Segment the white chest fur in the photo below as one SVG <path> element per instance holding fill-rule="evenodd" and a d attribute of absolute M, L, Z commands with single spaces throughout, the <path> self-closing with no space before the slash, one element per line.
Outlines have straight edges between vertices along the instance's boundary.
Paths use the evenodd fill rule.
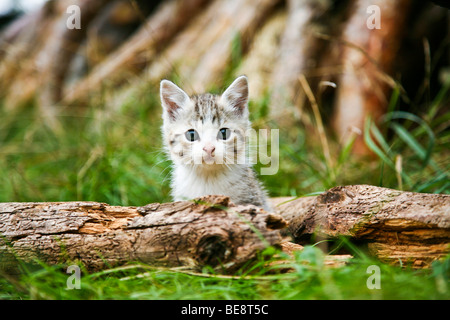
<path fill-rule="evenodd" d="M 174 168 L 172 183 L 172 194 L 175 201 L 191 199 L 207 195 L 225 195 L 230 197 L 233 202 L 233 198 L 239 198 L 237 193 L 243 191 L 237 185 L 242 184 L 245 172 L 248 168 L 244 165 L 234 165 L 230 168 L 223 168 L 215 170 L 203 170 L 190 166 L 181 166 L 181 165 Z"/>

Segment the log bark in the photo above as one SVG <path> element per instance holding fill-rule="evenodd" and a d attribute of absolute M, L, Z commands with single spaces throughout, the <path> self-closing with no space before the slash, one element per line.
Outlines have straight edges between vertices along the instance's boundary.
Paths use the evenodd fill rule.
<path fill-rule="evenodd" d="M 338 80 L 337 93 L 333 121 L 333 125 L 338 136 L 342 142 L 346 141 L 352 132 L 351 128 L 357 128 L 363 132 L 365 118 L 370 117 L 376 121 L 387 111 L 390 89 L 395 87 L 396 83 L 391 76 L 394 61 L 401 43 L 401 38 L 410 4 L 409 0 L 357 0 L 355 6 L 354 12 L 349 20 L 342 36 L 342 62 L 345 70 Z M 353 150 L 356 154 L 370 154 L 370 150 L 365 144 L 363 136 L 358 136 L 355 142 Z M 371 25 L 374 21 L 371 16 L 370 7 L 380 8 L 379 28 Z"/>
<path fill-rule="evenodd" d="M 275 11 L 256 34 L 247 54 L 243 58 L 242 62 L 234 73 L 235 77 L 244 74 L 251 80 L 251 86 L 249 92 L 249 101 L 259 101 L 263 99 L 271 86 L 269 80 L 273 72 L 273 67 L 277 61 L 276 57 L 280 47 L 280 40 L 285 28 L 287 14 L 285 8 L 281 7 Z"/>
<path fill-rule="evenodd" d="M 37 60 L 41 51 L 45 47 L 46 41 L 57 19 L 55 17 L 61 14 L 61 7 L 55 2 L 49 1 L 39 10 L 32 14 L 24 16 L 12 24 L 2 33 L 0 41 L 0 96 L 3 100 L 4 107 L 8 110 L 13 110 L 32 99 L 39 84 L 35 81 L 38 67 Z"/>
<path fill-rule="evenodd" d="M 147 92 L 149 85 L 153 86 L 170 74 L 174 74 L 179 78 L 177 82 L 191 94 L 200 93 L 222 86 L 223 75 L 229 66 L 232 59 L 233 44 L 238 43 L 241 48 L 241 53 L 245 53 L 261 25 L 270 17 L 273 10 L 281 0 L 231 0 L 229 1 L 214 1 L 191 23 L 161 52 L 152 60 L 141 75 L 128 80 L 129 85 L 125 85 L 108 98 L 108 104 L 113 109 L 118 109 L 129 97 L 138 96 L 143 92 Z"/>
<path fill-rule="evenodd" d="M 56 103 L 59 102 L 62 96 L 63 83 L 68 71 L 68 67 L 85 37 L 90 23 L 108 2 L 108 0 L 79 0 L 77 4 L 83 14 L 83 25 L 79 28 L 70 29 L 66 27 L 67 17 L 63 12 L 62 16 L 58 18 L 51 33 L 48 35 L 50 39 L 40 54 L 40 59 L 41 63 L 39 80 L 41 92 L 39 96 L 40 101 L 39 105 L 44 108 L 44 113 Z"/>
<path fill-rule="evenodd" d="M 433 261 L 448 255 L 450 239 L 450 195 L 413 193 L 365 185 L 335 187 L 318 196 L 293 199 L 287 198 L 273 199 L 277 214 L 268 213 L 254 206 L 234 206 L 225 196 L 208 196 L 196 200 L 161 204 L 153 203 L 143 207 L 122 207 L 93 202 L 25 203 L 0 203 L 0 269 L 14 269 L 16 259 L 26 262 L 32 262 L 37 259 L 49 264 L 82 262 L 88 269 L 96 270 L 133 261 L 139 261 L 156 265 L 173 266 L 186 266 L 196 268 L 210 265 L 223 272 L 232 272 L 256 257 L 258 252 L 269 246 L 282 247 L 287 253 L 303 247 L 286 243 L 284 230 L 289 232 L 297 244 L 309 244 L 312 235 L 330 239 L 334 239 L 344 236 L 359 244 L 366 244 L 371 254 L 386 262 L 417 267 L 429 267 Z"/>
<path fill-rule="evenodd" d="M 281 242 L 280 228 L 287 226 L 281 217 L 264 211 L 254 206 L 235 206 L 229 203 L 229 198 L 222 196 L 208 196 L 196 200 L 161 204 L 155 203 L 142 207 L 122 207 L 93 202 L 25 203 L 0 203 L 0 267 L 7 270 L 13 268 L 16 259 L 25 262 L 32 262 L 36 259 L 49 264 L 81 262 L 91 271 L 136 260 L 141 262 L 167 266 L 186 266 L 198 268 L 208 265 L 229 273 L 255 258 L 258 252 L 271 245 L 278 246 Z"/>
<path fill-rule="evenodd" d="M 318 52 L 317 50 L 316 39 L 313 35 L 317 31 L 318 27 L 314 22 L 314 18 L 326 11 L 330 4 L 328 1 L 319 2 L 308 0 L 297 1 L 297 0 L 287 1 L 287 8 L 288 14 L 285 29 L 281 39 L 280 48 L 278 58 L 273 69 L 273 73 L 271 77 L 271 91 L 270 110 L 271 118 L 281 125 L 292 125 L 292 121 L 300 118 L 300 110 L 304 102 L 304 96 L 300 89 L 299 76 L 307 71 L 311 66 L 312 57 L 317 56 Z"/>
<path fill-rule="evenodd" d="M 201 58 L 189 77 L 192 81 L 191 86 L 195 92 L 203 92 L 213 86 L 218 84 L 217 79 L 221 77 L 225 72 L 231 61 L 233 52 L 233 42 L 238 35 L 239 38 L 240 54 L 245 54 L 257 31 L 272 12 L 274 8 L 280 1 L 278 0 L 250 0 L 242 1 L 236 1 L 230 6 L 231 1 L 224 2 L 234 11 L 234 15 L 226 24 L 224 32 L 217 36 L 209 49 Z"/>
<path fill-rule="evenodd" d="M 104 82 L 107 78 L 107 85 L 113 87 L 121 84 L 129 78 L 140 73 L 158 54 L 176 34 L 182 30 L 208 3 L 208 0 L 195 0 L 183 1 L 175 0 L 162 3 L 158 9 L 154 12 L 134 35 L 106 59 L 95 67 L 90 74 L 71 88 L 66 88 L 63 99 L 63 103 L 70 104 L 77 102 L 86 102 L 87 96 L 101 92 L 104 88 Z"/>
<path fill-rule="evenodd" d="M 284 201 L 276 206 L 278 214 L 282 216 L 289 224 L 288 229 L 296 243 L 307 243 L 313 234 L 326 238 L 335 239 L 341 236 L 349 237 L 351 240 L 367 244 L 370 253 L 384 261 L 396 264 L 410 264 L 414 267 L 428 267 L 435 260 L 443 257 L 450 253 L 450 195 L 413 193 L 366 185 L 353 185 L 355 186 L 336 187 L 318 196 L 301 198 Z"/>

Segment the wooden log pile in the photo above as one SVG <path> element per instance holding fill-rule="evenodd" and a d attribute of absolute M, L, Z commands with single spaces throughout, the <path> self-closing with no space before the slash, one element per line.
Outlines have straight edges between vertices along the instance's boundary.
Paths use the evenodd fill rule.
<path fill-rule="evenodd" d="M 0 203 L 0 266 L 4 269 L 13 268 L 16 259 L 30 263 L 36 259 L 49 264 L 81 262 L 89 269 L 96 270 L 132 261 L 139 261 L 153 265 L 180 266 L 199 268 L 209 265 L 221 272 L 230 273 L 256 258 L 259 252 L 270 246 L 282 248 L 289 252 L 302 247 L 286 243 L 286 233 L 290 233 L 294 243 L 308 244 L 312 235 L 335 239 L 343 236 L 368 246 L 369 252 L 383 261 L 396 264 L 408 265 L 419 268 L 429 267 L 432 262 L 448 255 L 450 239 L 450 195 L 422 194 L 363 185 L 335 187 L 319 196 L 285 200 L 276 206 L 276 213 L 269 213 L 254 206 L 236 206 L 223 196 L 209 196 L 194 200 L 169 203 L 154 203 L 141 207 L 122 207 L 93 202 L 30 203 Z"/>
<path fill-rule="evenodd" d="M 363 129 L 365 117 L 369 115 L 376 121 L 386 112 L 392 88 L 401 88 L 401 96 L 407 102 L 407 94 L 399 84 L 399 74 L 407 83 L 412 68 L 417 74 L 416 64 L 426 65 L 421 54 L 439 45 L 431 43 L 423 48 L 423 38 L 445 41 L 445 35 L 439 40 L 436 31 L 446 18 L 446 10 L 429 3 L 412 4 L 405 0 L 349 0 L 345 1 L 279 0 L 173 0 L 167 1 L 123 0 L 108 1 L 76 0 L 48 1 L 39 11 L 23 16 L 0 32 L 0 97 L 5 109 L 14 110 L 31 102 L 38 105 L 51 124 L 61 107 L 68 106 L 82 112 L 80 107 L 101 105 L 107 108 L 120 108 L 128 99 L 148 92 L 157 87 L 162 78 L 176 78 L 191 94 L 222 87 L 231 73 L 246 72 L 255 86 L 256 100 L 268 98 L 270 118 L 281 126 L 299 125 L 299 119 L 307 125 L 310 121 L 301 116 L 309 102 L 298 78 L 305 76 L 317 100 L 323 99 L 333 109 L 332 128 L 344 144 L 350 128 Z M 83 15 L 81 29 L 66 29 L 67 7 L 74 4 L 78 5 Z M 374 6 L 380 9 L 379 28 L 369 28 L 367 23 L 373 20 L 367 10 Z M 415 46 L 413 51 L 401 47 L 407 30 L 415 30 L 416 38 L 409 37 L 407 42 Z M 363 139 L 359 136 L 354 144 L 355 152 L 368 154 Z M 323 81 L 336 83 L 336 90 L 330 89 L 324 94 Z M 436 82 L 437 76 L 428 74 L 427 83 Z M 414 95 L 418 88 L 411 85 L 409 94 Z M 412 61 L 413 65 L 405 65 L 403 61 Z M 261 44 L 267 36 L 273 38 Z M 418 93 L 427 91 L 424 86 Z"/>

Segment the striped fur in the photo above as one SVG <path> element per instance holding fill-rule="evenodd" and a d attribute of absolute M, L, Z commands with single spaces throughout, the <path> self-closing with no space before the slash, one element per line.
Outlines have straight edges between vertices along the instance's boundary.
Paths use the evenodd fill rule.
<path fill-rule="evenodd" d="M 267 200 L 266 192 L 258 180 L 247 158 L 246 131 L 252 127 L 248 117 L 248 87 L 247 78 L 243 76 L 236 79 L 222 95 L 215 95 L 207 93 L 189 97 L 184 91 L 168 80 L 162 80 L 160 93 L 163 109 L 163 121 L 162 132 L 165 151 L 173 162 L 172 183 L 172 195 L 175 201 L 190 199 L 206 195 L 217 194 L 229 196 L 232 202 L 239 204 L 253 204 L 270 210 Z M 195 130 L 198 134 L 198 140 L 190 142 L 186 135 L 187 130 Z M 221 139 L 220 129 L 229 129 L 229 139 Z M 214 150 L 211 154 L 204 150 Z"/>

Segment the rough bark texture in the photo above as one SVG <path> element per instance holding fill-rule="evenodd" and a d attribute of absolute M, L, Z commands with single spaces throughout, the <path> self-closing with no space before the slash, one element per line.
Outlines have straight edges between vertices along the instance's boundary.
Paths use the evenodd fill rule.
<path fill-rule="evenodd" d="M 385 261 L 395 263 L 411 263 L 416 267 L 424 267 L 429 266 L 431 262 L 448 254 L 450 241 L 450 195 L 413 193 L 365 185 L 354 185 L 356 186 L 335 187 L 321 195 L 314 197 L 307 197 L 281 203 L 277 205 L 277 212 L 289 222 L 289 230 L 296 242 L 302 243 L 313 234 L 317 234 L 323 237 L 334 238 L 341 236 L 347 236 L 351 239 L 367 243 L 370 252 Z"/>
<path fill-rule="evenodd" d="M 295 199 L 284 198 L 273 200 L 277 214 L 268 213 L 254 206 L 233 206 L 225 196 L 210 196 L 195 200 L 161 204 L 155 203 L 142 207 L 122 207 L 93 202 L 25 203 L 0 203 L 0 267 L 9 268 L 16 257 L 27 263 L 37 258 L 50 264 L 80 261 L 88 268 L 95 270 L 135 260 L 158 265 L 199 267 L 210 265 L 224 272 L 231 272 L 254 258 L 258 252 L 270 245 L 282 247 L 285 252 L 301 250 L 302 246 L 286 243 L 280 230 L 286 227 L 297 243 L 308 243 L 311 235 L 333 239 L 342 236 L 367 244 L 370 252 L 384 261 L 427 268 L 431 262 L 448 254 L 450 239 L 450 195 L 412 193 L 365 185 L 334 187 L 320 196 Z M 349 256 L 342 256 L 345 261 Z"/>
<path fill-rule="evenodd" d="M 259 251 L 270 245 L 278 245 L 282 242 L 279 229 L 286 226 L 283 219 L 253 206 L 234 206 L 228 203 L 229 198 L 221 196 L 199 198 L 198 201 L 187 201 L 161 204 L 155 203 L 142 207 L 121 207 L 92 202 L 30 203 L 0 203 L 0 265 L 5 269 L 13 267 L 15 258 L 28 262 L 38 259 L 48 264 L 65 263 L 80 261 L 89 269 L 95 270 L 135 260 L 158 265 L 199 267 L 210 265 L 226 272 L 232 271 L 254 258 Z"/>

